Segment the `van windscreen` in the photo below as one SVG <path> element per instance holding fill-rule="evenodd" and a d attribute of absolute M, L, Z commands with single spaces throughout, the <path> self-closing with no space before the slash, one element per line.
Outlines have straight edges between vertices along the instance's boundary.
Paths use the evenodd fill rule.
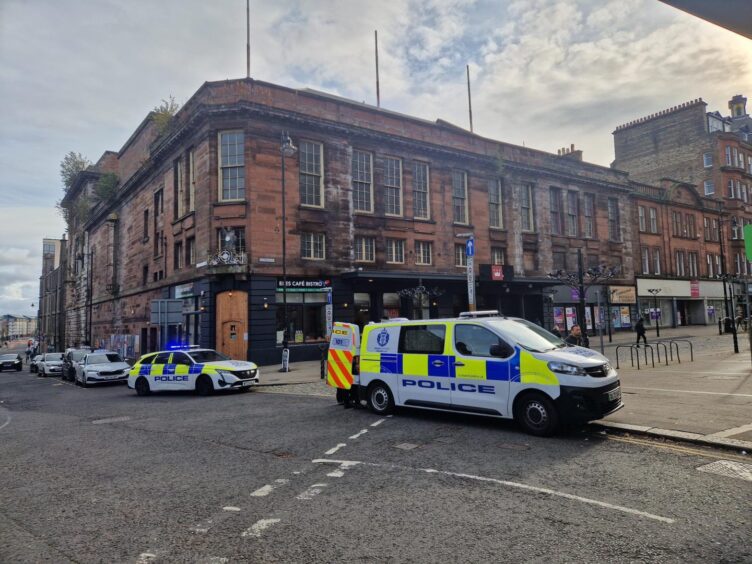
<path fill-rule="evenodd" d="M 495 319 L 488 321 L 489 325 L 501 331 L 512 340 L 527 350 L 534 352 L 543 352 L 565 347 L 566 343 L 561 339 L 537 325 L 525 320 L 517 319 Z"/>

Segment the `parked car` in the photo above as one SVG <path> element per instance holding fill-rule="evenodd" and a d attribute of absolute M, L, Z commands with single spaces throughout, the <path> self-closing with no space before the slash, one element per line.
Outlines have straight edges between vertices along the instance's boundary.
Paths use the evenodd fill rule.
<path fill-rule="evenodd" d="M 91 347 L 82 347 L 80 348 L 71 348 L 67 349 L 63 357 L 63 367 L 61 376 L 63 380 L 74 381 L 77 375 L 78 366 L 85 356 L 91 352 Z"/>
<path fill-rule="evenodd" d="M 81 361 L 76 364 L 75 383 L 85 387 L 90 384 L 96 383 L 113 382 L 127 382 L 130 369 L 130 365 L 124 361 L 118 353 L 113 351 L 96 351 L 91 353 L 86 354 Z"/>
<path fill-rule="evenodd" d="M 4 354 L 0 355 L 0 371 L 5 370 L 12 370 L 21 371 L 23 366 L 23 361 L 21 355 L 16 353 L 11 354 Z"/>
<path fill-rule="evenodd" d="M 62 373 L 63 357 L 63 353 L 45 353 L 38 366 L 38 375 L 41 377 L 45 377 L 48 375 L 59 375 Z"/>
<path fill-rule="evenodd" d="M 32 358 L 30 362 L 29 367 L 31 373 L 37 373 L 39 364 L 41 361 L 43 357 L 43 355 L 37 355 Z"/>

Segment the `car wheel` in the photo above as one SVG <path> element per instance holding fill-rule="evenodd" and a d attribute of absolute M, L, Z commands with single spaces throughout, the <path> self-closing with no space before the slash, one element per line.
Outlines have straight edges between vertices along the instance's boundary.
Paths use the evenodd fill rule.
<path fill-rule="evenodd" d="M 515 409 L 514 411 L 515 419 L 522 428 L 528 433 L 537 436 L 550 436 L 554 434 L 558 428 L 559 424 L 559 418 L 558 413 L 553 403 L 548 397 L 543 394 L 537 393 L 528 393 L 515 402 Z"/>
<path fill-rule="evenodd" d="M 148 382 L 145 377 L 139 377 L 135 383 L 135 388 L 137 395 L 142 396 L 146 396 L 150 394 L 150 387 Z"/>
<path fill-rule="evenodd" d="M 371 384 L 368 389 L 367 399 L 370 409 L 375 413 L 379 415 L 386 415 L 392 412 L 394 408 L 394 402 L 392 394 L 388 386 L 380 381 L 378 381 Z"/>
<path fill-rule="evenodd" d="M 205 375 L 201 375 L 196 382 L 196 391 L 199 395 L 203 396 L 207 396 L 211 395 L 214 390 L 212 382 L 210 378 Z"/>

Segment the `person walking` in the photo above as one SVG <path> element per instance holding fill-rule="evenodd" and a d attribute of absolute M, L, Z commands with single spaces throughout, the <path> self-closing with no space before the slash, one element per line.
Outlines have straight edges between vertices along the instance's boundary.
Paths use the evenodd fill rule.
<path fill-rule="evenodd" d="M 637 322 L 635 326 L 636 336 L 637 334 L 636 344 L 639 348 L 640 344 L 640 339 L 642 339 L 645 345 L 647 345 L 646 334 L 646 330 L 644 325 L 644 321 L 642 317 L 640 317 Z"/>
<path fill-rule="evenodd" d="M 575 324 L 572 327 L 568 336 L 563 340 L 570 346 L 585 346 L 581 330 L 579 325 Z"/>

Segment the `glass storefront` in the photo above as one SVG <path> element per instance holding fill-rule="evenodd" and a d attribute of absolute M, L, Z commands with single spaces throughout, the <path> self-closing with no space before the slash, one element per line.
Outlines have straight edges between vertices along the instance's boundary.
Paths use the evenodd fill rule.
<path fill-rule="evenodd" d="M 324 342 L 326 335 L 326 316 L 327 292 L 319 292 L 297 291 L 291 288 L 287 293 L 287 306 L 288 334 L 291 343 Z M 285 309 L 283 291 L 276 291 L 277 344 L 281 344 L 283 339 Z"/>

